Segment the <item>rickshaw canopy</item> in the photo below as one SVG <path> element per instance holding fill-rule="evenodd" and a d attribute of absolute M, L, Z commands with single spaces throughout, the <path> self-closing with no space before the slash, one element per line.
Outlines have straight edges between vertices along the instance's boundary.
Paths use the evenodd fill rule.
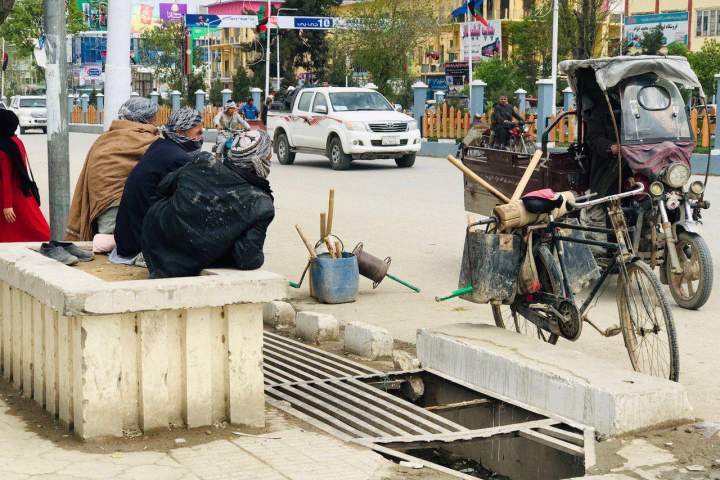
<path fill-rule="evenodd" d="M 691 89 L 698 88 L 702 97 L 704 94 L 699 79 L 690 66 L 686 58 L 681 56 L 656 56 L 644 55 L 642 56 L 624 56 L 579 60 L 568 60 L 560 62 L 559 67 L 560 72 L 566 74 L 572 90 L 577 94 L 577 75 L 580 70 L 593 69 L 596 81 L 601 90 L 605 91 L 619 84 L 622 80 L 648 73 L 654 73 L 663 78 Z"/>

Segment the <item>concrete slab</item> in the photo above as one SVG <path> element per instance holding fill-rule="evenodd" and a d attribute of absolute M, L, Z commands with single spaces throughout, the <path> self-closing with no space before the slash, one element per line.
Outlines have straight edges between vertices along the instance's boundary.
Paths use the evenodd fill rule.
<path fill-rule="evenodd" d="M 433 329 L 419 330 L 417 338 L 418 357 L 423 367 L 442 372 L 479 387 L 554 414 L 595 428 L 598 433 L 612 436 L 693 418 L 692 410 L 683 385 L 665 380 L 611 367 L 595 358 L 562 346 L 550 346 L 534 339 L 492 326 L 473 324 L 456 324 Z"/>

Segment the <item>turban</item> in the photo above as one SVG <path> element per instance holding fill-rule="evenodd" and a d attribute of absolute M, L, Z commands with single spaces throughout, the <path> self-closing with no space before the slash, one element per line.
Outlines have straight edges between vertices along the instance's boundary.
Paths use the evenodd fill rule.
<path fill-rule="evenodd" d="M 132 97 L 122 105 L 118 113 L 119 119 L 145 124 L 149 124 L 157 112 L 159 108 L 157 104 L 153 104 L 150 100 L 140 97 Z"/>
<path fill-rule="evenodd" d="M 236 135 L 232 141 L 232 145 L 226 155 L 225 161 L 226 165 L 232 169 L 244 169 L 251 168 L 260 178 L 265 178 L 269 175 L 270 167 L 270 157 L 272 150 L 272 142 L 269 136 L 266 132 L 258 130 L 242 131 Z"/>
<path fill-rule="evenodd" d="M 191 129 L 202 123 L 203 120 L 201 114 L 195 109 L 188 107 L 183 107 L 172 114 L 165 126 L 165 136 L 169 139 L 183 146 L 192 146 L 198 149 L 202 147 L 202 138 L 192 139 L 177 133 L 177 130 L 186 131 Z M 194 142 L 194 145 L 189 145 L 188 142 Z"/>
<path fill-rule="evenodd" d="M 223 109 L 226 113 L 227 111 L 228 110 L 232 108 L 237 108 L 237 104 L 232 100 L 229 100 L 224 104 Z"/>

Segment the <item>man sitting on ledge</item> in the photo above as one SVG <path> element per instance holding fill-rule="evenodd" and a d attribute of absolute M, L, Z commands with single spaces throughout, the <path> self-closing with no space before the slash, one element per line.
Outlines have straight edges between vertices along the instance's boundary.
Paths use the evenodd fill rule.
<path fill-rule="evenodd" d="M 197 154 L 191 163 L 169 175 L 159 184 L 159 193 L 165 197 L 149 209 L 144 221 L 142 233 L 142 249 L 144 258 L 152 278 L 195 276 L 208 267 L 223 267 L 251 270 L 259 268 L 264 264 L 263 248 L 267 229 L 274 217 L 273 195 L 267 180 L 272 152 L 272 141 L 264 131 L 254 130 L 237 134 L 222 162 L 217 160 L 208 151 Z"/>

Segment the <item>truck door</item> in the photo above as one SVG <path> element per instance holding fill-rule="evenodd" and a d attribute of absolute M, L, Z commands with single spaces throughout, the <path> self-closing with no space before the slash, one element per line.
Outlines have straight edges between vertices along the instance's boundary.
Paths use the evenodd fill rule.
<path fill-rule="evenodd" d="M 292 142 L 295 147 L 309 147 L 310 124 L 311 120 L 311 108 L 313 97 L 315 92 L 302 92 L 296 107 L 291 118 L 292 123 L 291 128 L 291 134 Z"/>
<path fill-rule="evenodd" d="M 325 148 L 329 132 L 329 127 L 331 120 L 328 119 L 329 108 L 327 98 L 324 93 L 318 92 L 314 98 L 309 127 L 308 146 L 315 148 Z"/>

